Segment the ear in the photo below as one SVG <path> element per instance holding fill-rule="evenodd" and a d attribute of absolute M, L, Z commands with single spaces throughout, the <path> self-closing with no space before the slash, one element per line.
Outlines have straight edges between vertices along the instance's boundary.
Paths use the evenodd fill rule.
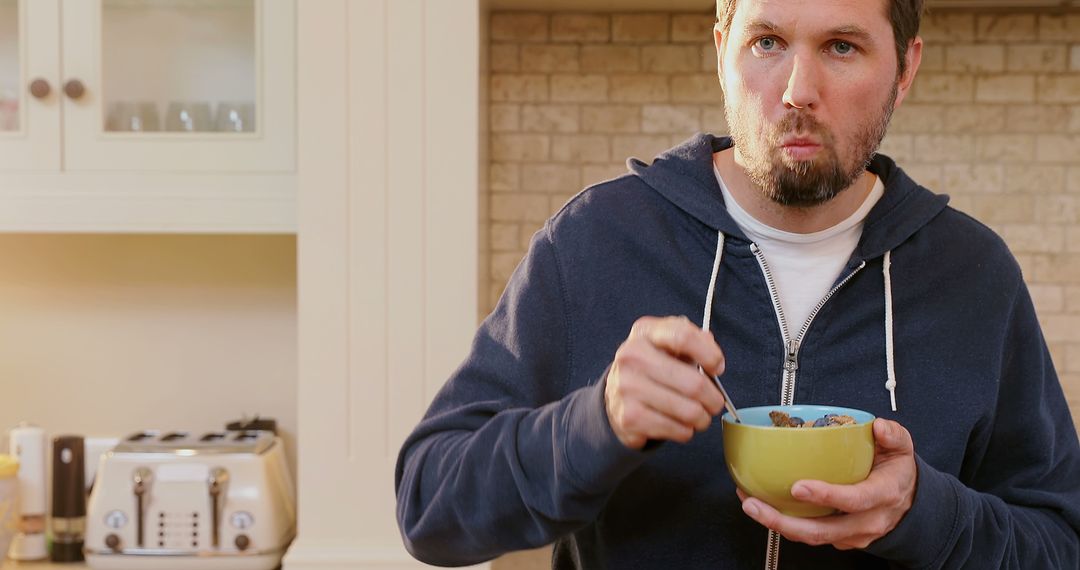
<path fill-rule="evenodd" d="M 923 43 L 922 38 L 917 36 L 910 42 L 905 56 L 906 68 L 904 74 L 899 79 L 897 91 L 897 97 L 894 105 L 894 109 L 899 107 L 901 103 L 906 97 L 914 81 L 921 62 Z"/>
<path fill-rule="evenodd" d="M 724 59 L 723 55 L 726 47 L 727 36 L 722 32 L 720 23 L 718 21 L 714 26 L 714 41 L 717 59 L 717 73 L 722 91 L 724 91 L 724 68 L 723 70 Z"/>

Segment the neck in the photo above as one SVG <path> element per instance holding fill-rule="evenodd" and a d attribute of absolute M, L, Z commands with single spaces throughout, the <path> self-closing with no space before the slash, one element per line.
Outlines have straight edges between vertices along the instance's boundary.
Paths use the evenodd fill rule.
<path fill-rule="evenodd" d="M 736 156 L 734 147 L 713 154 L 713 160 L 728 190 L 742 208 L 755 219 L 771 227 L 793 233 L 812 233 L 830 228 L 851 216 L 863 203 L 872 190 L 876 179 L 872 173 L 865 172 L 850 186 L 825 203 L 809 207 L 784 206 L 766 197 L 763 191 L 752 182 Z"/>

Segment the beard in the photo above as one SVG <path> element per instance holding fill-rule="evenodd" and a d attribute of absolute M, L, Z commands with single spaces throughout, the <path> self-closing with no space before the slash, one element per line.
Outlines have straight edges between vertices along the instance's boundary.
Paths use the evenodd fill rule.
<path fill-rule="evenodd" d="M 829 201 L 845 189 L 853 185 L 866 169 L 885 136 L 893 111 L 898 89 L 898 82 L 893 85 L 891 93 L 876 115 L 862 125 L 847 141 L 850 152 L 844 161 L 839 155 L 836 137 L 807 111 L 792 109 L 772 130 L 767 126 L 757 127 L 750 111 L 729 105 L 725 106 L 725 113 L 735 145 L 742 155 L 749 178 L 771 200 L 782 205 L 805 208 L 819 205 Z M 782 140 L 789 135 L 814 136 L 820 140 L 822 145 L 817 158 L 809 160 L 795 160 L 781 149 Z"/>

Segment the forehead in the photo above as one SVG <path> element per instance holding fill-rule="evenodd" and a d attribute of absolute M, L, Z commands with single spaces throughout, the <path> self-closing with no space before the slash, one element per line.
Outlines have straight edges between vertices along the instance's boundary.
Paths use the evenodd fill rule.
<path fill-rule="evenodd" d="M 771 27 L 777 27 L 789 32 L 813 32 L 843 28 L 858 28 L 874 34 L 890 33 L 889 0 L 738 0 L 732 22 L 732 32 L 737 33 L 764 23 Z"/>

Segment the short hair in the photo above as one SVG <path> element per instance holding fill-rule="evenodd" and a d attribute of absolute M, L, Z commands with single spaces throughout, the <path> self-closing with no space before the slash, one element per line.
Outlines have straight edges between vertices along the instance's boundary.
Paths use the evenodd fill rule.
<path fill-rule="evenodd" d="M 906 70 L 906 55 L 909 44 L 918 34 L 922 17 L 924 12 L 924 0 L 886 0 L 889 4 L 889 15 L 893 31 L 898 59 L 898 75 L 902 75 Z M 737 0 L 716 0 L 717 23 L 721 26 L 722 33 L 727 34 L 731 26 L 736 8 Z"/>

